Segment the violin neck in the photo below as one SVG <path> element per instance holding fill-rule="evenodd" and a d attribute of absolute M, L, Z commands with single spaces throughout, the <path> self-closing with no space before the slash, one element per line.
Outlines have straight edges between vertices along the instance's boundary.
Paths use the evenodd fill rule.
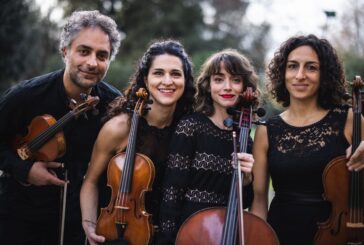
<path fill-rule="evenodd" d="M 361 217 L 362 214 L 357 214 L 359 209 L 363 207 L 363 194 L 361 189 L 363 178 L 362 171 L 349 171 L 349 205 L 350 219 L 349 223 L 355 223 L 359 219 L 357 217 Z M 352 146 L 352 152 L 353 154 L 361 142 L 361 114 L 362 110 L 361 103 L 361 96 L 360 91 L 356 91 L 355 95 L 353 97 L 353 123 Z M 360 219 L 362 222 L 362 217 Z M 360 88 L 353 88 L 356 89 Z"/>
<path fill-rule="evenodd" d="M 120 190 L 118 190 L 122 193 L 129 193 L 131 189 L 131 184 L 133 175 L 134 163 L 136 145 L 137 135 L 137 131 L 140 115 L 136 112 L 134 112 L 132 117 L 130 130 L 129 134 L 128 143 L 126 150 L 125 159 L 122 176 L 121 183 L 119 186 Z"/>
<path fill-rule="evenodd" d="M 40 149 L 47 141 L 51 139 L 54 135 L 60 131 L 61 131 L 65 124 L 67 124 L 70 120 L 74 118 L 75 115 L 73 111 L 70 111 L 55 123 L 46 130 L 40 134 L 27 144 L 28 149 L 33 153 Z"/>

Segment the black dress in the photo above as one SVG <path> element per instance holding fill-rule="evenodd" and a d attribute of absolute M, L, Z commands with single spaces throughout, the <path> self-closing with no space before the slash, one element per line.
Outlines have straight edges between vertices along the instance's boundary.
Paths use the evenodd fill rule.
<path fill-rule="evenodd" d="M 231 162 L 233 149 L 232 132 L 228 130 L 223 130 L 215 126 L 209 118 L 200 113 L 196 113 L 187 116 L 179 122 L 172 137 L 170 152 L 167 163 L 167 167 L 163 184 L 163 196 L 160 214 L 160 219 L 161 231 L 158 237 L 158 244 L 174 244 L 175 237 L 180 226 L 184 220 L 194 213 L 204 208 L 220 206 L 226 206 L 227 204 L 231 180 L 233 170 Z M 251 185 L 244 188 L 244 206 L 250 205 L 252 198 L 252 192 Z M 251 145 L 252 141 L 250 139 L 249 144 L 249 152 L 251 149 Z"/>
<path fill-rule="evenodd" d="M 325 166 L 334 158 L 341 155 L 345 155 L 345 151 L 349 144 L 344 135 L 344 130 L 348 109 L 347 107 L 340 107 L 329 111 L 327 115 L 322 119 L 314 124 L 302 127 L 294 127 L 284 122 L 280 116 L 273 116 L 267 123 L 267 129 L 269 142 L 268 159 L 269 172 L 271 175 L 273 187 L 275 191 L 275 195 L 270 206 L 268 214 L 268 221 L 276 232 L 282 245 L 289 245 L 296 244 L 309 245 L 313 244 L 313 239 L 317 229 L 317 223 L 324 221 L 328 218 L 330 211 L 330 204 L 322 199 L 323 192 L 322 175 Z"/>

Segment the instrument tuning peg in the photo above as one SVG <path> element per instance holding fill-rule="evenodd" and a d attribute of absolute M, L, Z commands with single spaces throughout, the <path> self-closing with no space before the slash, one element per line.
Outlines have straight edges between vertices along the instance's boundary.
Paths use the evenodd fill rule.
<path fill-rule="evenodd" d="M 229 117 L 230 118 L 226 118 L 223 122 L 224 126 L 230 128 L 232 127 L 234 123 L 233 119 Z"/>
<path fill-rule="evenodd" d="M 263 121 L 260 120 L 252 122 L 257 125 L 266 125 L 266 121 Z"/>
<path fill-rule="evenodd" d="M 266 112 L 264 108 L 259 108 L 253 112 L 256 113 L 258 117 L 263 117 L 264 116 Z"/>
<path fill-rule="evenodd" d="M 228 107 L 226 110 L 229 115 L 232 115 L 236 113 L 236 110 L 232 107 Z"/>
<path fill-rule="evenodd" d="M 88 95 L 85 93 L 80 93 L 80 98 L 85 101 L 87 100 Z"/>
<path fill-rule="evenodd" d="M 72 99 L 71 98 L 69 102 L 69 106 L 72 110 L 73 109 L 75 108 L 77 104 L 76 100 Z"/>

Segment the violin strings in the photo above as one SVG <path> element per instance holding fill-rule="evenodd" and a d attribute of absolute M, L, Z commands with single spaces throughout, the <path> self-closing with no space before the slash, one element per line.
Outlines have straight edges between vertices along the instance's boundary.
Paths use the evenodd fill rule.
<path fill-rule="evenodd" d="M 28 147 L 31 152 L 33 152 L 39 149 L 49 138 L 53 136 L 62 128 L 64 124 L 70 120 L 73 116 L 72 110 L 64 116 L 46 130 L 39 135 L 30 142 L 28 143 Z"/>

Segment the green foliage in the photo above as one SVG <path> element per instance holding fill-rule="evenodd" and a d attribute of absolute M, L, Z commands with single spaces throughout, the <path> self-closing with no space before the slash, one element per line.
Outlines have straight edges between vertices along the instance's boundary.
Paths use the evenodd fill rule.
<path fill-rule="evenodd" d="M 356 75 L 360 75 L 363 79 L 364 75 L 364 58 L 363 56 L 359 56 L 356 54 L 351 52 L 347 52 L 344 56 L 345 64 L 344 62 L 346 76 L 347 80 L 352 81 L 353 79 Z"/>
<path fill-rule="evenodd" d="M 33 1 L 13 0 L 8 0 L 0 2 L 0 21 L 1 25 L 0 32 L 0 51 L 1 55 L 0 64 L 0 93 L 20 80 L 26 79 L 42 73 L 47 65 L 49 54 L 57 52 L 57 44 L 53 37 L 54 24 L 50 22 L 47 18 L 41 19 L 39 9 L 35 7 Z"/>
<path fill-rule="evenodd" d="M 237 0 L 119 0 L 58 0 L 57 8 L 62 8 L 64 16 L 68 16 L 75 10 L 90 10 L 97 9 L 102 13 L 115 19 L 124 38 L 122 42 L 119 54 L 111 64 L 106 79 L 121 90 L 126 87 L 137 62 L 152 40 L 171 38 L 179 40 L 183 43 L 194 64 L 194 72 L 197 76 L 201 65 L 210 54 L 225 48 L 234 48 L 240 50 L 250 58 L 259 71 L 262 71 L 267 44 L 266 38 L 270 28 L 268 24 L 254 26 L 250 24 L 243 18 L 249 3 Z M 0 31 L 0 48 L 1 54 L 0 67 L 2 71 L 0 79 L 0 90 L 9 87 L 11 83 L 64 67 L 57 50 L 59 26 L 49 20 L 49 16 L 42 16 L 38 8 L 34 6 L 34 0 L 6 0 L 1 2 L 0 19 L 2 27 Z M 210 16 L 211 20 L 206 22 L 206 5 L 209 5 L 214 14 Z"/>

